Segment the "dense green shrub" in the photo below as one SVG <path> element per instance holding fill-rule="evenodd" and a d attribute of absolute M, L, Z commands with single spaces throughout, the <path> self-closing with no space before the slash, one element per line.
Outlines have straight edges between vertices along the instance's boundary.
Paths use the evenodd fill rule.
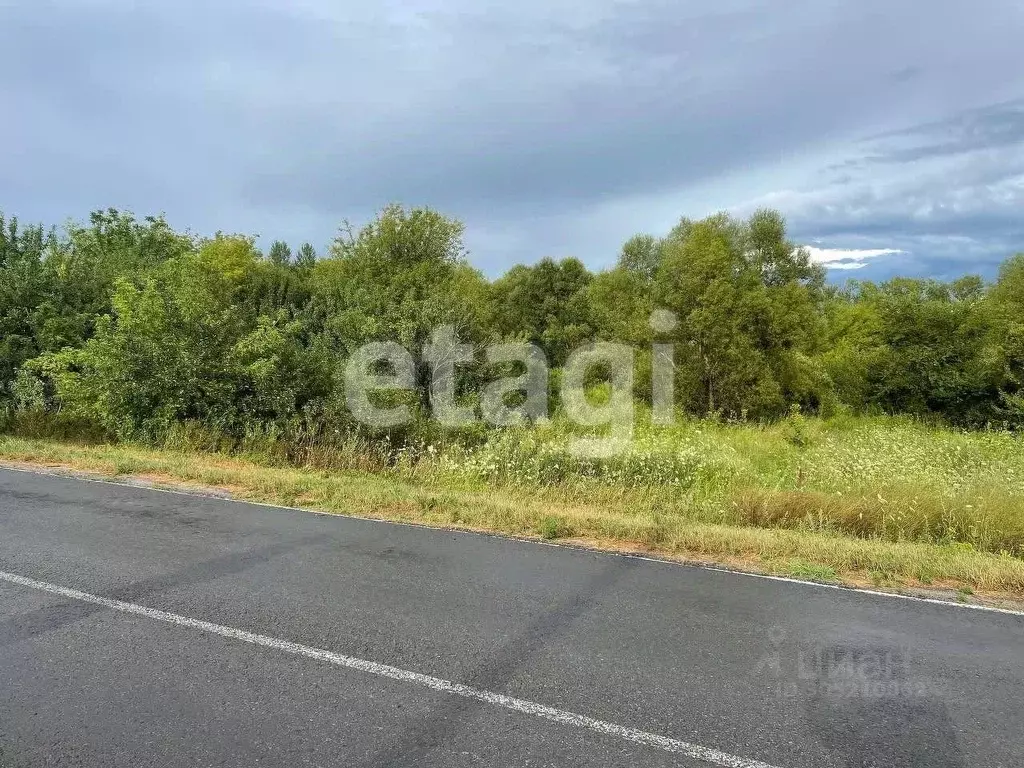
<path fill-rule="evenodd" d="M 635 347 L 634 396 L 641 405 L 652 400 L 652 343 L 672 345 L 674 401 L 682 412 L 732 421 L 770 421 L 790 414 L 905 413 L 971 427 L 1024 425 L 1024 255 L 1009 259 L 992 286 L 970 277 L 951 282 L 898 279 L 881 284 L 852 283 L 842 290 L 826 286 L 822 270 L 787 239 L 782 217 L 768 210 L 741 221 L 721 214 L 701 221 L 683 220 L 662 239 L 642 234 L 628 240 L 615 267 L 594 275 L 575 258 L 517 267 L 491 283 L 467 263 L 460 223 L 431 210 L 391 206 L 359 231 L 346 227 L 322 259 L 307 243 L 296 250 L 276 241 L 265 258 L 250 237 L 219 235 L 205 239 L 175 232 L 161 217 L 141 219 L 110 209 L 58 232 L 0 217 L 0 428 L 99 435 L 126 440 L 189 442 L 294 459 L 376 445 L 386 462 L 435 445 L 479 446 L 489 439 L 483 425 L 446 430 L 428 418 L 430 370 L 418 362 L 413 393 L 406 398 L 417 418 L 400 428 L 371 429 L 354 422 L 346 409 L 343 371 L 351 352 L 369 341 L 398 341 L 418 360 L 437 326 L 450 325 L 465 342 L 530 341 L 543 348 L 552 367 L 548 410 L 559 411 L 560 366 L 578 344 L 601 339 Z M 512 369 L 477 359 L 458 368 L 458 396 L 470 406 L 486 381 Z M 539 462 L 539 474 L 620 472 L 643 483 L 647 470 L 626 456 L 616 468 Z M 686 458 L 671 471 L 684 478 L 694 474 Z M 673 321 L 651 323 L 655 308 Z M 523 457 L 509 456 L 505 473 Z"/>

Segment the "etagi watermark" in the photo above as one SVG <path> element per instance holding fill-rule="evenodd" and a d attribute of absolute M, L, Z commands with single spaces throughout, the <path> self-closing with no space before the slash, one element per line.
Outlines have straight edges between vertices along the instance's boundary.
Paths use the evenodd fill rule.
<path fill-rule="evenodd" d="M 495 427 L 511 426 L 548 419 L 550 367 L 543 349 L 531 343 L 502 343 L 485 347 L 483 360 L 490 365 L 518 366 L 522 373 L 501 377 L 485 385 L 479 397 L 479 407 L 457 403 L 457 367 L 479 363 L 476 348 L 459 340 L 453 325 L 437 327 L 422 352 L 422 362 L 430 371 L 429 400 L 432 417 L 447 427 L 464 427 L 482 420 Z M 572 352 L 562 370 L 560 397 L 566 416 L 577 425 L 603 430 L 603 437 L 577 437 L 567 448 L 577 456 L 593 458 L 610 457 L 623 449 L 633 437 L 635 348 L 610 341 L 583 345 Z M 371 427 L 386 428 L 408 424 L 414 417 L 409 404 L 381 405 L 373 396 L 416 389 L 416 363 L 410 351 L 396 342 L 373 342 L 358 349 L 348 360 L 345 373 L 346 403 L 354 418 Z M 654 343 L 651 350 L 652 418 L 655 424 L 671 424 L 674 418 L 674 344 Z M 650 327 L 657 333 L 669 333 L 678 326 L 676 316 L 665 310 L 657 310 L 650 316 Z M 594 372 L 600 372 L 610 394 L 602 403 L 594 403 L 587 395 L 587 384 Z M 519 401 L 515 406 L 508 403 L 512 397 Z"/>

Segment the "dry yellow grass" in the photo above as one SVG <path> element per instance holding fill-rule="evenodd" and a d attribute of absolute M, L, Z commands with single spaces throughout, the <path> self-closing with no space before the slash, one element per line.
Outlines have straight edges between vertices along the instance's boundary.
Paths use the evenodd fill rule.
<path fill-rule="evenodd" d="M 898 589 L 941 588 L 997 599 L 1024 600 L 1024 559 L 974 550 L 970 546 L 888 541 L 820 531 L 701 522 L 675 512 L 659 514 L 656 504 L 631 505 L 628 493 L 579 500 L 533 489 L 491 488 L 383 473 L 313 470 L 271 466 L 218 455 L 153 450 L 132 446 L 78 445 L 0 436 L 0 459 L 35 466 L 59 467 L 104 475 L 144 477 L 161 484 L 175 483 L 226 490 L 235 498 L 408 523 L 493 532 L 522 537 L 553 538 L 609 550 L 639 552 L 685 560 L 716 563 L 745 570 L 842 583 Z M 759 509 L 752 500 L 751 523 L 779 523 L 759 516 L 778 513 Z M 802 515 L 808 502 L 801 498 L 798 505 Z"/>

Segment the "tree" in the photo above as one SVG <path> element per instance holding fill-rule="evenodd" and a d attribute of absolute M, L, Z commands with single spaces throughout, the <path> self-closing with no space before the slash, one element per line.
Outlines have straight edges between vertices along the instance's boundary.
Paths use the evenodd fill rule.
<path fill-rule="evenodd" d="M 635 276 L 644 284 L 649 285 L 653 280 L 662 262 L 663 256 L 663 242 L 650 235 L 638 234 L 629 239 L 623 246 L 618 262 L 617 267 Z"/>
<path fill-rule="evenodd" d="M 467 266 L 462 238 L 463 225 L 429 209 L 407 210 L 392 204 L 357 233 L 346 227 L 334 242 L 330 256 L 315 263 L 311 280 L 313 295 L 312 313 L 335 347 L 345 353 L 369 341 L 396 341 L 415 353 L 420 350 L 436 327 L 451 323 L 463 337 L 478 335 L 480 326 L 479 309 L 467 300 L 467 294 L 455 292 L 456 285 L 480 277 Z"/>
<path fill-rule="evenodd" d="M 306 315 L 316 336 L 315 344 L 333 358 L 335 370 L 342 371 L 345 361 L 360 347 L 371 342 L 397 342 L 419 360 L 436 329 L 449 325 L 464 343 L 483 340 L 486 290 L 482 275 L 468 265 L 462 240 L 463 224 L 427 208 L 406 209 L 392 204 L 356 233 L 346 225 L 331 248 L 330 256 L 316 262 L 308 278 L 312 297 Z M 428 404 L 429 371 L 422 365 L 417 375 L 418 402 Z"/>
<path fill-rule="evenodd" d="M 301 343 L 301 325 L 282 312 L 254 316 L 240 299 L 253 275 L 265 268 L 250 238 L 218 235 L 202 244 L 198 251 L 166 261 L 141 282 L 119 278 L 111 300 L 112 312 L 97 321 L 95 335 L 81 346 L 42 356 L 31 363 L 30 370 L 49 378 L 60 406 L 74 415 L 92 420 L 121 439 L 156 439 L 178 422 L 196 421 L 240 437 L 249 426 L 285 423 L 313 398 L 326 396 L 328 385 L 315 361 Z"/>
<path fill-rule="evenodd" d="M 664 242 L 662 263 L 654 279 L 654 294 L 658 305 L 674 311 L 681 321 L 674 337 L 679 352 L 678 384 L 686 404 L 695 411 L 770 416 L 782 414 L 792 402 L 817 407 L 828 384 L 807 355 L 815 346 L 824 277 L 821 268 L 811 264 L 807 253 L 787 241 L 781 215 L 771 211 L 758 211 L 745 223 L 722 214 L 697 222 L 682 221 Z"/>
<path fill-rule="evenodd" d="M 745 220 L 722 214 L 698 221 L 682 218 L 663 238 L 639 234 L 625 242 L 616 267 L 593 275 L 578 259 L 543 259 L 489 282 L 467 262 L 462 223 L 432 210 L 391 205 L 360 229 L 343 228 L 324 259 L 306 242 L 295 253 L 277 240 L 264 259 L 250 237 L 220 234 L 204 239 L 173 231 L 161 217 L 138 218 L 113 209 L 93 213 L 87 223 L 49 230 L 0 217 L 0 417 L 41 408 L 125 439 L 159 439 L 177 424 L 194 421 L 233 439 L 255 434 L 326 436 L 347 420 L 341 373 L 352 354 L 369 341 L 396 341 L 421 361 L 409 405 L 428 405 L 432 370 L 438 359 L 455 370 L 455 409 L 465 414 L 467 391 L 480 392 L 486 379 L 517 372 L 518 362 L 496 360 L 487 365 L 454 343 L 525 340 L 540 345 L 556 368 L 580 345 L 597 339 L 640 347 L 634 392 L 640 398 L 665 389 L 667 366 L 652 375 L 651 354 L 659 365 L 673 356 L 677 401 L 695 413 L 774 418 L 796 405 L 825 413 L 838 399 L 856 410 L 919 414 L 973 427 L 993 423 L 1024 427 L 1024 254 L 1008 259 L 991 287 L 975 275 L 952 281 L 896 279 L 880 284 L 851 282 L 841 289 L 825 286 L 823 271 L 787 238 L 785 223 L 776 211 L 759 211 Z"/>
<path fill-rule="evenodd" d="M 268 254 L 268 258 L 271 263 L 280 266 L 284 266 L 290 264 L 292 260 L 292 255 L 291 250 L 287 243 L 276 239 L 272 244 Z"/>
<path fill-rule="evenodd" d="M 988 350 L 988 361 L 999 388 L 998 403 L 994 406 L 999 418 L 1018 426 L 1024 426 L 1024 254 L 1017 254 L 1002 265 L 996 284 L 992 288 L 990 299 L 992 321 Z"/>
<path fill-rule="evenodd" d="M 301 271 L 307 271 L 312 269 L 316 262 L 317 256 L 315 249 L 310 243 L 306 242 L 300 246 L 295 259 L 295 267 Z"/>
<path fill-rule="evenodd" d="M 37 309 L 37 336 L 40 348 L 45 351 L 55 351 L 67 346 L 79 346 L 92 335 L 97 319 L 110 311 L 114 285 L 119 279 L 142 280 L 147 273 L 166 261 L 195 249 L 194 238 L 174 232 L 162 217 L 146 217 L 141 223 L 131 214 L 109 209 L 92 213 L 88 227 L 72 224 L 68 230 L 68 239 L 48 249 L 45 261 L 47 296 Z"/>
<path fill-rule="evenodd" d="M 597 338 L 601 340 L 641 346 L 647 346 L 653 338 L 649 322 L 651 313 L 654 309 L 653 297 L 649 286 L 642 275 L 621 266 L 595 275 L 586 290 L 586 302 L 589 321 Z"/>
<path fill-rule="evenodd" d="M 516 266 L 493 284 L 491 291 L 493 306 L 493 327 L 500 338 L 525 340 L 539 345 L 545 352 L 551 365 L 557 367 L 563 364 L 572 350 L 592 337 L 586 289 L 593 277 L 579 259 L 569 258 L 558 262 L 546 257 L 533 266 Z"/>
<path fill-rule="evenodd" d="M 844 399 L 856 408 L 872 407 L 883 411 L 942 416 L 955 423 L 980 424 L 994 416 L 991 406 L 996 400 L 997 379 L 993 374 L 989 347 L 991 314 L 983 283 L 979 277 L 969 276 L 950 283 L 931 280 L 897 278 L 878 285 L 871 283 L 851 283 L 849 290 L 835 300 L 829 315 L 828 349 L 821 357 Z"/>
<path fill-rule="evenodd" d="M 6 220 L 0 213 L 0 405 L 10 397 L 10 389 L 18 369 L 24 362 L 40 353 L 36 324 L 36 311 L 46 295 L 46 282 L 43 263 L 45 250 L 53 243 L 53 236 L 45 234 L 41 226 L 20 228 L 17 219 Z"/>

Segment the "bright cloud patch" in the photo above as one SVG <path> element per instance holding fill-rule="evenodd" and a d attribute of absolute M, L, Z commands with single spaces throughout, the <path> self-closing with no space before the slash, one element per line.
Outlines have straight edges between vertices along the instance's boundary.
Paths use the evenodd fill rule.
<path fill-rule="evenodd" d="M 830 249 L 805 246 L 810 255 L 812 262 L 820 264 L 829 269 L 844 269 L 848 270 L 859 269 L 867 265 L 868 261 L 879 257 L 904 253 L 897 249 Z"/>

